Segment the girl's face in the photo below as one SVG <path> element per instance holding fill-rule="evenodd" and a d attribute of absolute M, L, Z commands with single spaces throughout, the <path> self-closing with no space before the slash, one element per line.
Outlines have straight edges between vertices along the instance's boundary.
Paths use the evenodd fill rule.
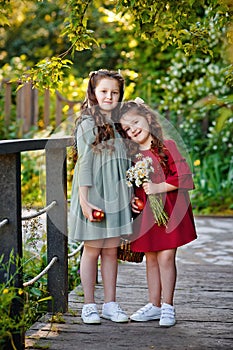
<path fill-rule="evenodd" d="M 116 107 L 120 97 L 120 90 L 118 81 L 115 79 L 108 78 L 104 78 L 99 81 L 99 82 L 95 89 L 95 95 L 98 103 L 101 109 L 106 112 L 110 112 Z"/>
<path fill-rule="evenodd" d="M 137 110 L 133 110 L 123 115 L 120 120 L 121 125 L 123 129 L 131 140 L 139 144 L 139 148 L 144 149 L 150 149 L 151 145 L 151 142 L 153 139 L 150 132 L 150 120 L 145 117 L 138 114 Z"/>

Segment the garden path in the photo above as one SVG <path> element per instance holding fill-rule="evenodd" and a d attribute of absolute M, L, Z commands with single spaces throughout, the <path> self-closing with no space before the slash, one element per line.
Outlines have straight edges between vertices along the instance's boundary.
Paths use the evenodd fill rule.
<path fill-rule="evenodd" d="M 95 349 L 102 350 L 131 350 L 136 349 L 145 350 L 149 349 L 162 350 L 218 350 L 233 349 L 233 272 L 232 268 L 233 258 L 233 218 L 227 218 L 195 217 L 198 235 L 198 239 L 190 244 L 179 249 L 177 257 L 178 280 L 175 295 L 175 300 L 177 323 L 173 328 L 159 328 L 158 320 L 144 323 L 130 322 L 123 324 L 117 324 L 103 319 L 101 325 L 83 325 L 80 315 L 83 299 L 78 293 L 80 287 L 70 293 L 69 298 L 69 312 L 63 315 L 64 323 L 52 323 L 48 322 L 50 315 L 46 315 L 43 320 L 34 324 L 27 333 L 26 344 L 26 349 L 46 348 L 50 350 L 91 350 Z M 120 263 L 117 288 L 117 299 L 122 307 L 129 315 L 147 302 L 147 296 L 145 262 L 139 264 L 129 263 Z M 96 296 L 97 304 L 100 310 L 103 302 L 103 289 L 101 279 L 96 287 Z"/>

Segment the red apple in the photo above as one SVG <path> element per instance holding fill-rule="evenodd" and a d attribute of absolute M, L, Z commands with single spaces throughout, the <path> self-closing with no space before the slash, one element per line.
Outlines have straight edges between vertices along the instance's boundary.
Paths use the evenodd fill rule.
<path fill-rule="evenodd" d="M 135 203 L 137 206 L 139 211 L 142 211 L 144 208 L 144 202 L 140 199 L 135 199 Z"/>
<path fill-rule="evenodd" d="M 92 214 L 94 219 L 99 220 L 97 221 L 102 221 L 104 219 L 105 215 L 103 211 L 95 210 L 93 210 Z"/>

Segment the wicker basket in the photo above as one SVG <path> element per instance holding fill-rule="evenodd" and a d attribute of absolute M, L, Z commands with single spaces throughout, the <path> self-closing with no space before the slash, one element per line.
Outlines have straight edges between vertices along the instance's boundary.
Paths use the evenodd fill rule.
<path fill-rule="evenodd" d="M 131 249 L 130 241 L 128 240 L 124 240 L 122 239 L 119 247 L 118 248 L 117 256 L 119 260 L 131 262 L 140 263 L 142 262 L 144 254 L 143 252 L 133 252 Z"/>

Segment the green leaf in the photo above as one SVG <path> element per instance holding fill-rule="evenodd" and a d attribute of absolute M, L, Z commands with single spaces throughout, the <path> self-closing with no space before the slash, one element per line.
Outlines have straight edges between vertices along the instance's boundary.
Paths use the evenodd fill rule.
<path fill-rule="evenodd" d="M 228 119 L 228 118 L 232 117 L 233 114 L 231 109 L 226 107 L 222 107 L 219 111 L 219 117 L 217 119 L 215 129 L 217 133 L 221 132 L 221 131 L 225 125 L 225 124 Z"/>

